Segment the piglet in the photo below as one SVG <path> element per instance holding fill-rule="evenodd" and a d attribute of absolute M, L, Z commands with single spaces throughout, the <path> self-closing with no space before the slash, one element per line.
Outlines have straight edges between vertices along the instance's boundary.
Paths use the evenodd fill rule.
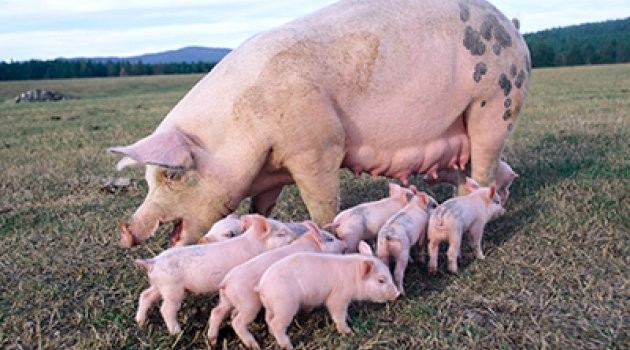
<path fill-rule="evenodd" d="M 248 348 L 259 349 L 259 346 L 252 334 L 248 331 L 247 327 L 256 317 L 262 306 L 258 293 L 254 289 L 266 269 L 274 263 L 287 256 L 299 252 L 340 253 L 345 249 L 345 244 L 328 232 L 319 230 L 314 223 L 307 221 L 303 225 L 308 228 L 308 232 L 289 245 L 266 252 L 232 269 L 225 277 L 220 285 L 220 303 L 212 310 L 209 322 L 208 337 L 211 344 L 215 344 L 221 323 L 232 309 L 232 326 L 238 336 Z"/>
<path fill-rule="evenodd" d="M 283 227 L 276 231 L 265 218 L 259 215 L 248 215 L 241 218 L 243 225 L 246 230 L 242 235 L 232 239 L 212 244 L 207 244 L 177 247 L 168 249 L 152 259 L 139 259 L 134 262 L 147 269 L 151 286 L 142 292 L 140 297 L 136 320 L 139 325 L 143 325 L 146 319 L 146 314 L 151 304 L 161 298 L 163 302 L 160 311 L 170 333 L 175 334 L 181 331 L 177 321 L 177 313 L 186 290 L 195 294 L 216 292 L 224 276 L 234 267 L 267 250 L 279 247 L 291 243 L 296 237 L 295 233 Z"/>
<path fill-rule="evenodd" d="M 390 258 L 395 259 L 396 263 L 394 274 L 394 279 L 400 293 L 404 295 L 403 281 L 404 273 L 409 261 L 410 248 L 417 244 L 418 253 L 422 252 L 426 244 L 426 230 L 429 218 L 430 212 L 437 207 L 437 202 L 431 197 L 423 192 L 419 192 L 410 202 L 390 218 L 379 231 L 377 243 L 377 255 L 385 265 L 389 266 Z"/>
<path fill-rule="evenodd" d="M 299 253 L 291 255 L 277 262 L 266 270 L 255 290 L 260 294 L 260 299 L 266 310 L 265 318 L 270 331 L 282 348 L 292 349 L 292 345 L 285 331 L 300 308 L 309 309 L 325 304 L 339 332 L 344 333 L 352 332 L 346 323 L 347 307 L 352 300 L 368 300 L 376 302 L 384 302 L 395 299 L 400 295 L 393 282 L 389 269 L 378 258 L 374 257 L 368 244 L 362 241 L 359 246 L 360 254 L 341 255 L 309 253 Z"/>
<path fill-rule="evenodd" d="M 502 206 L 499 196 L 496 192 L 496 185 L 492 183 L 491 187 L 474 187 L 476 182 L 468 180 L 467 184 L 469 195 L 452 198 L 438 206 L 430 215 L 428 229 L 429 272 L 433 274 L 437 273 L 437 260 L 440 242 L 447 240 L 449 244 L 448 253 L 448 272 L 457 273 L 457 259 L 460 254 L 461 241 L 464 232 L 468 232 L 471 246 L 474 251 L 475 257 L 481 259 L 485 258 L 481 248 L 482 237 L 484 228 L 487 222 L 503 214 L 505 210 Z"/>
<path fill-rule="evenodd" d="M 211 228 L 199 241 L 201 244 L 217 242 L 226 240 L 241 235 L 244 231 L 244 230 L 241 224 L 241 221 L 236 214 L 231 214 L 226 217 L 216 222 Z"/>
<path fill-rule="evenodd" d="M 410 190 L 393 183 L 389 183 L 389 197 L 376 201 L 364 203 L 345 210 L 338 214 L 330 226 L 335 230 L 336 235 L 346 243 L 347 248 L 346 252 L 352 253 L 356 252 L 359 241 L 364 240 L 371 240 L 375 239 L 380 229 L 390 217 L 407 204 L 409 200 L 414 194 L 414 189 Z"/>
<path fill-rule="evenodd" d="M 519 175 L 515 172 L 513 170 L 509 164 L 503 161 L 500 161 L 495 174 L 495 181 L 498 193 L 500 197 L 502 205 L 505 205 L 510 194 L 509 189 L 512 183 Z M 467 180 L 466 175 L 461 171 L 457 169 L 450 169 L 446 170 L 442 170 L 437 173 L 437 177 L 432 177 L 426 174 L 422 181 L 428 184 L 433 184 L 441 182 L 445 182 L 457 186 L 464 184 Z"/>

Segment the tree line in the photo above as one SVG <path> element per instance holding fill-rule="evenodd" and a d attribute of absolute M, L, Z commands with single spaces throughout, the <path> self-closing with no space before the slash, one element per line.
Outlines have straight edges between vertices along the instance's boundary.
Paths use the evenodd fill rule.
<path fill-rule="evenodd" d="M 630 18 L 578 25 L 541 31 L 523 35 L 530 49 L 533 67 L 571 66 L 575 65 L 625 63 L 630 62 Z M 147 64 L 140 62 L 125 62 L 113 61 L 103 62 L 87 60 L 70 60 L 59 59 L 46 61 L 34 60 L 19 62 L 0 62 L 0 80 L 19 80 L 94 77 L 107 77 L 131 75 L 180 74 L 193 73 L 205 73 L 211 70 L 216 63 L 206 62 L 151 64 Z"/>
<path fill-rule="evenodd" d="M 526 41 L 530 50 L 533 67 L 540 67 L 569 66 L 591 64 L 602 64 L 625 63 L 630 62 L 630 16 L 629 18 L 596 23 L 585 24 L 546 30 L 524 35 Z"/>
<path fill-rule="evenodd" d="M 22 80 L 45 79 L 73 78 L 94 77 L 104 77 L 146 75 L 177 74 L 202 73 L 206 73 L 212 69 L 216 63 L 212 62 L 173 63 L 155 64 L 147 64 L 140 62 L 115 62 L 111 61 L 105 62 L 99 62 L 88 60 L 70 60 L 58 59 L 56 60 L 35 60 L 16 62 L 0 62 L 0 80 Z"/>

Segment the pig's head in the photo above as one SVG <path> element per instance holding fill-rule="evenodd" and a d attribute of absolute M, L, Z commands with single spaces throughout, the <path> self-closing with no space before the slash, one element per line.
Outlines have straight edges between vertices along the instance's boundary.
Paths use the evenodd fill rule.
<path fill-rule="evenodd" d="M 504 214 L 505 210 L 501 203 L 501 199 L 497 191 L 496 184 L 494 183 L 487 188 L 481 188 L 477 191 L 483 191 L 484 200 L 487 204 L 488 217 L 490 221 L 491 220 L 496 218 Z"/>
<path fill-rule="evenodd" d="M 395 199 L 403 201 L 405 203 L 407 203 L 411 198 L 414 194 L 413 190 L 402 187 L 400 185 L 393 183 L 389 183 L 388 185 L 389 193 L 389 197 Z"/>
<path fill-rule="evenodd" d="M 346 249 L 346 245 L 344 241 L 338 239 L 332 234 L 324 230 L 320 230 L 314 222 L 310 221 L 304 221 L 303 224 L 307 227 L 308 231 L 300 237 L 300 240 L 305 240 L 312 244 L 316 246 L 318 250 L 324 253 L 341 254 Z"/>
<path fill-rule="evenodd" d="M 513 171 L 509 164 L 503 161 L 502 160 L 499 164 L 495 177 L 495 180 L 497 184 L 497 191 L 501 199 L 501 203 L 505 206 L 510 193 L 509 188 L 512 183 L 519 175 Z"/>
<path fill-rule="evenodd" d="M 359 289 L 359 299 L 380 302 L 392 301 L 398 298 L 400 294 L 393 281 L 389 268 L 381 261 L 375 257 L 369 245 L 362 240 L 359 245 L 359 254 L 363 256 L 363 260 L 359 266 L 357 273 L 356 282 Z"/>
<path fill-rule="evenodd" d="M 199 241 L 200 244 L 212 243 L 227 240 L 235 237 L 243 233 L 242 226 L 239 219 L 237 215 L 231 214 L 225 218 L 215 223 L 211 228 Z"/>
<path fill-rule="evenodd" d="M 245 231 L 242 235 L 249 235 L 262 242 L 267 250 L 277 248 L 291 243 L 298 237 L 296 233 L 281 223 L 271 220 L 269 220 L 259 214 L 243 215 L 241 219 L 242 226 Z"/>
<path fill-rule="evenodd" d="M 423 210 L 429 213 L 433 211 L 438 205 L 437 201 L 432 197 L 425 192 L 415 190 L 415 197 L 409 203 L 413 203 Z"/>
<path fill-rule="evenodd" d="M 121 244 L 126 247 L 131 247 L 142 242 L 152 235 L 162 223 L 173 223 L 170 245 L 182 245 L 196 243 L 203 233 L 207 231 L 212 224 L 230 212 L 226 193 L 220 181 L 220 171 L 210 155 L 199 141 L 174 128 L 161 132 L 155 133 L 129 146 L 109 148 L 109 152 L 126 155 L 117 165 L 118 170 L 135 163 L 146 165 L 145 176 L 148 186 L 148 193 L 144 201 L 134 214 L 129 222 L 121 222 Z"/>

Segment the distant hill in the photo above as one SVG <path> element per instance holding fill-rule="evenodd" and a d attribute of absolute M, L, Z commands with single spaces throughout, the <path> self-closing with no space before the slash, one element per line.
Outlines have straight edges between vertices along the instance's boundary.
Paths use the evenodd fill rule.
<path fill-rule="evenodd" d="M 125 57 L 88 57 L 62 58 L 65 60 L 74 60 L 91 61 L 96 63 L 117 62 L 125 62 L 136 63 L 141 62 L 145 64 L 187 63 L 200 62 L 218 62 L 232 50 L 225 48 L 212 48 L 197 46 L 191 46 L 179 49 L 155 53 L 150 53 L 137 56 Z"/>
<path fill-rule="evenodd" d="M 628 18 L 595 23 L 591 23 L 550 29 L 523 35 L 531 51 L 533 67 L 545 67 L 574 65 L 593 64 L 625 63 L 630 61 L 630 16 Z"/>

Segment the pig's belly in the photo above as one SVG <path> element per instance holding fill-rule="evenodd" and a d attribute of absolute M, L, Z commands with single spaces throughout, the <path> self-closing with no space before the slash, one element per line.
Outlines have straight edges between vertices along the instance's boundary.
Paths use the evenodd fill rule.
<path fill-rule="evenodd" d="M 464 125 L 463 112 L 449 121 L 445 116 L 442 123 L 419 122 L 415 123 L 406 122 L 401 125 L 385 125 L 381 123 L 372 126 L 366 125 L 362 128 L 347 130 L 346 152 L 343 165 L 358 175 L 362 172 L 368 172 L 374 176 L 383 175 L 396 178 L 406 183 L 408 176 L 420 173 L 426 173 L 437 176 L 436 172 L 442 169 L 457 168 L 465 168 L 470 158 L 470 142 Z"/>

